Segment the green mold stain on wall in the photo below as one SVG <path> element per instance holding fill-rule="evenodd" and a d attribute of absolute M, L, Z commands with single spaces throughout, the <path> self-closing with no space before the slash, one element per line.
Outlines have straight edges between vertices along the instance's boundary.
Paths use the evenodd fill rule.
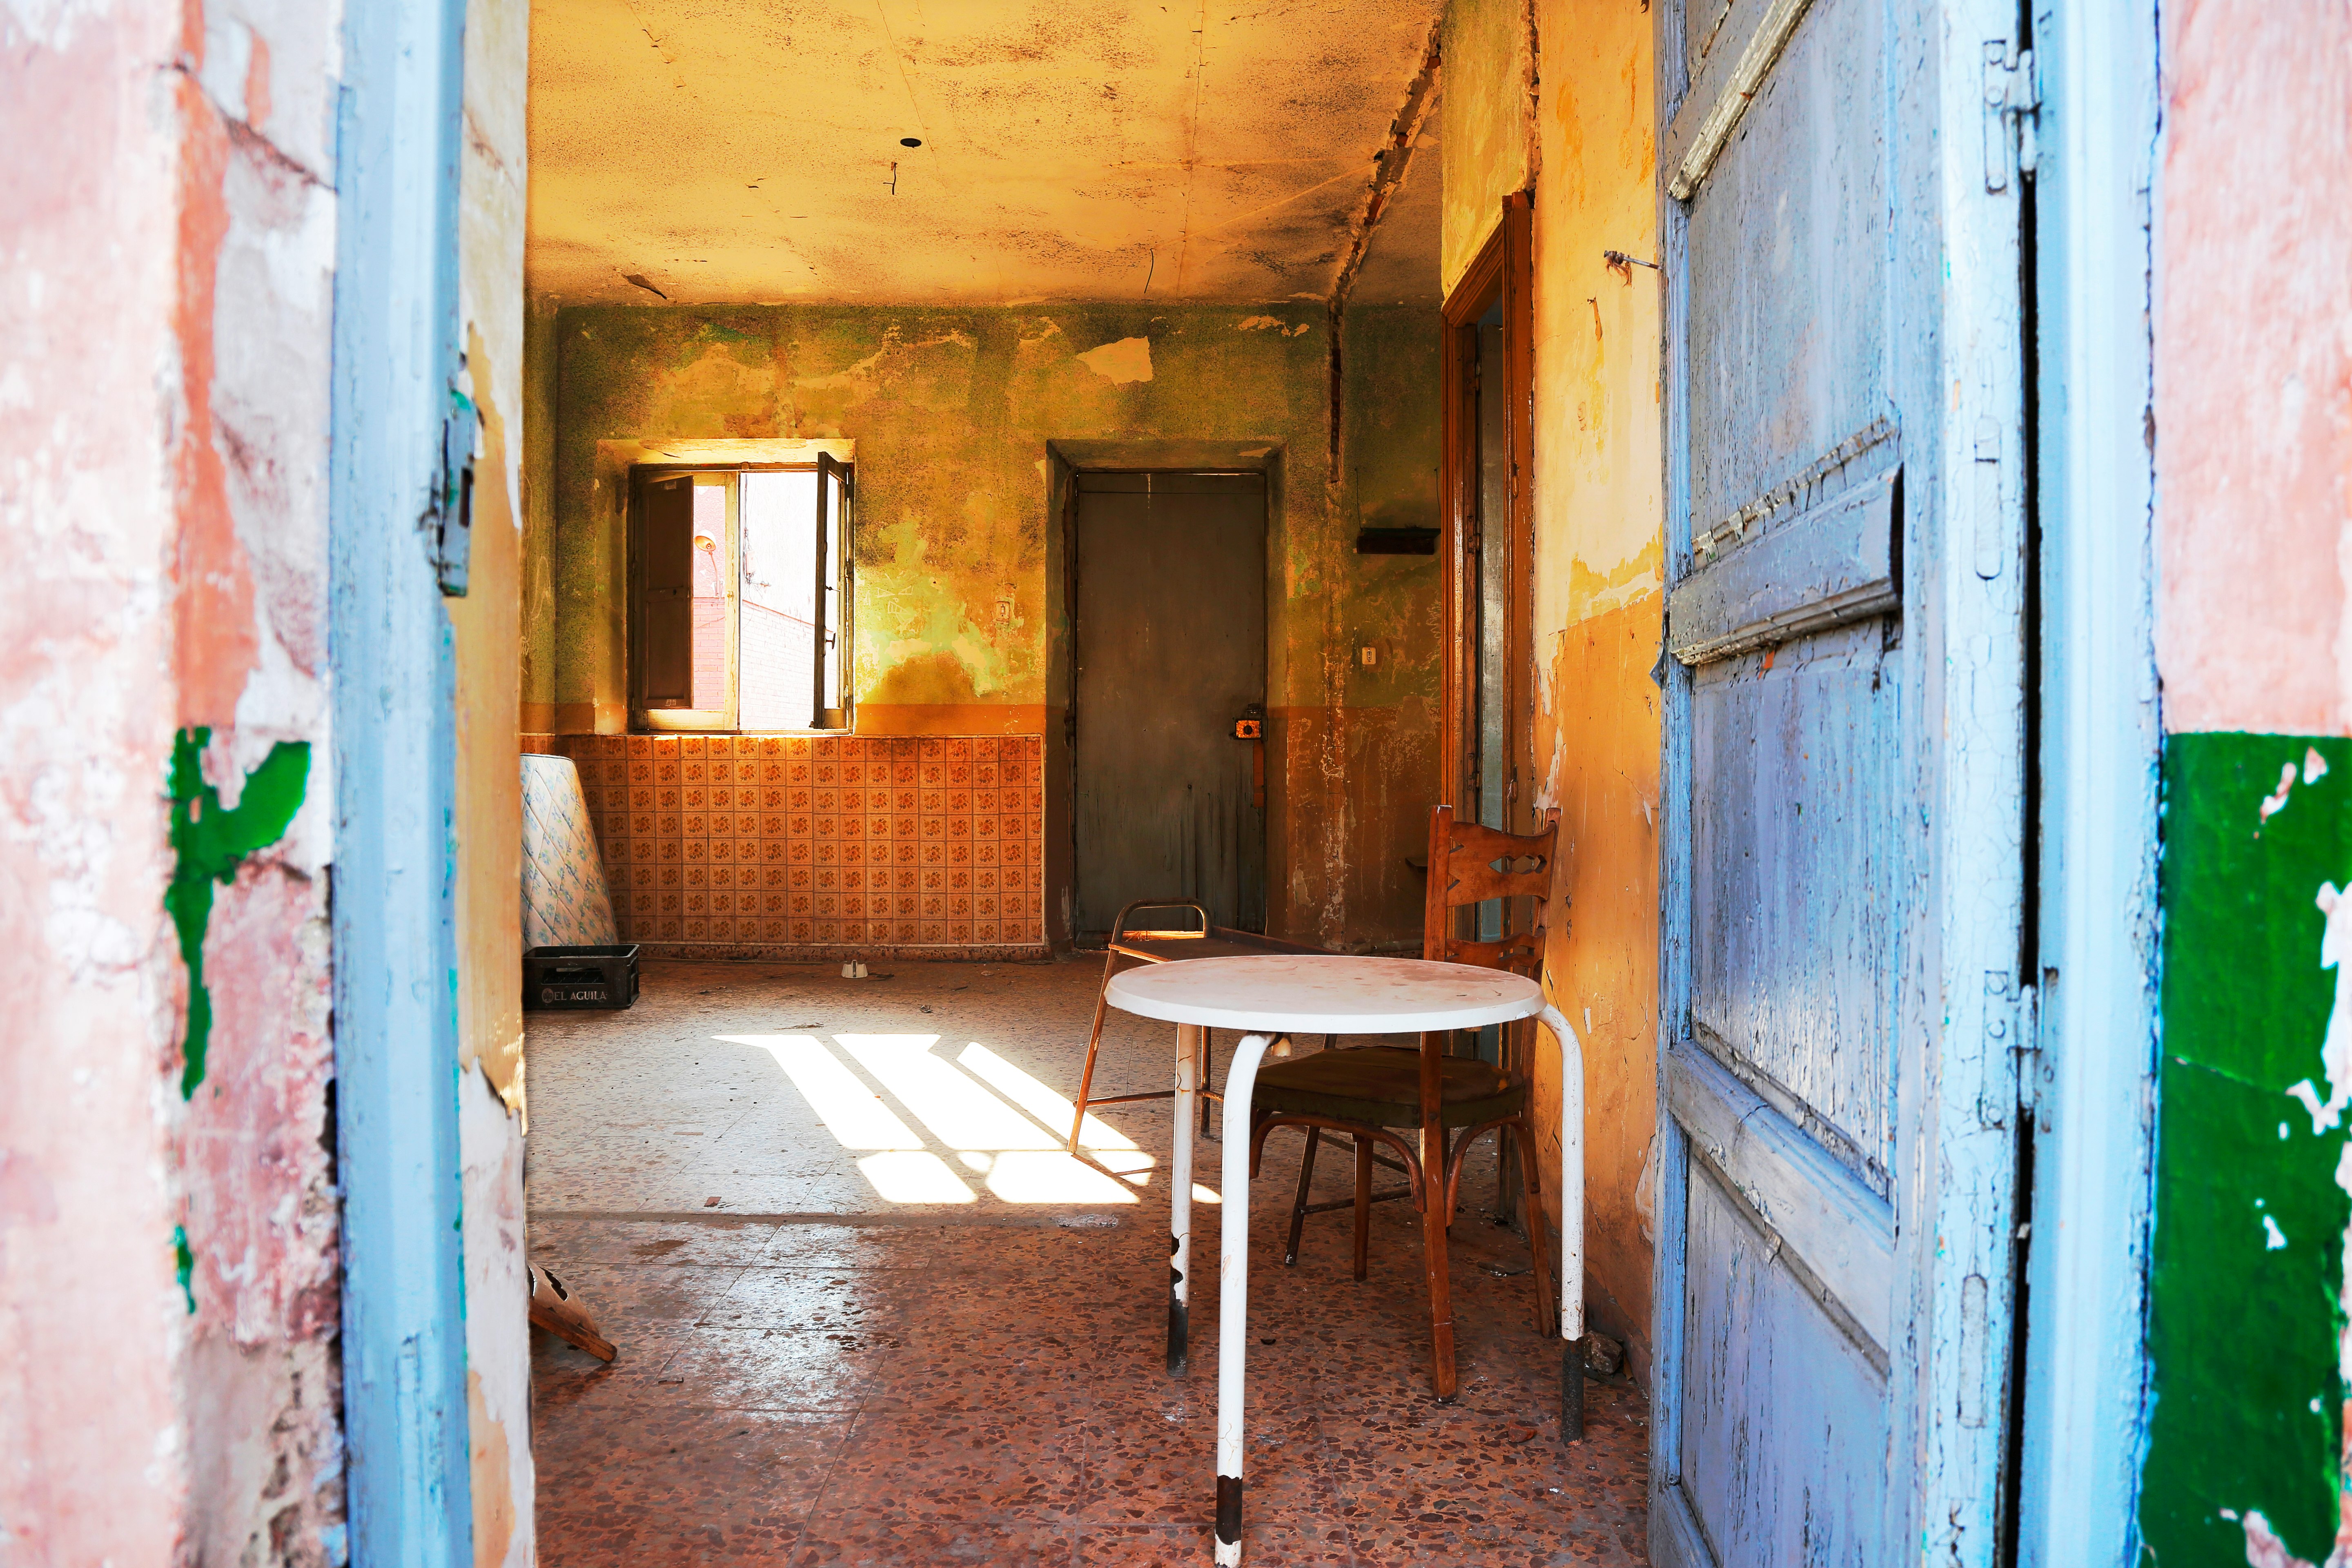
<path fill-rule="evenodd" d="M 2247 1515 L 2256 1512 L 2299 1559 L 2326 1560 L 2337 1530 L 2344 1384 L 2338 1370 L 2349 1195 L 2339 1182 L 2352 1096 L 2352 1015 L 2344 1018 L 2334 1079 L 2322 1052 L 2352 949 L 2352 899 L 2329 940 L 2334 891 L 2352 882 L 2352 741 L 2204 732 L 2170 737 L 2165 750 L 2163 1038 L 2148 1327 L 2153 1402 L 2140 1503 L 2145 1562 L 2167 1568 L 2248 1562 Z"/>
<path fill-rule="evenodd" d="M 205 1079 L 213 1009 L 204 971 L 204 943 L 213 906 L 215 884 L 229 885 L 246 857 L 279 840 L 305 798 L 310 749 L 307 742 L 278 742 L 247 777 L 236 809 L 222 809 L 217 791 L 202 778 L 201 755 L 210 738 L 210 729 L 200 727 L 177 732 L 169 778 L 174 872 L 163 901 L 175 927 L 190 980 L 182 1087 L 184 1099 L 190 1099 Z"/>

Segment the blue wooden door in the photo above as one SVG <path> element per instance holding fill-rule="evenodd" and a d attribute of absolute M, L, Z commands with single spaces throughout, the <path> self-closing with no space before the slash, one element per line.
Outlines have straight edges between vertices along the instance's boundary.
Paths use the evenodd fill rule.
<path fill-rule="evenodd" d="M 2017 117 L 1984 92 L 2013 68 L 2014 7 L 1897 0 L 1668 0 L 1660 5 L 1661 151 L 1668 321 L 1669 698 L 1654 1553 L 1662 1563 L 1748 1565 L 1992 1562 L 2001 1531 L 2017 1156 L 2013 1046 L 2024 1037 L 2021 434 Z"/>

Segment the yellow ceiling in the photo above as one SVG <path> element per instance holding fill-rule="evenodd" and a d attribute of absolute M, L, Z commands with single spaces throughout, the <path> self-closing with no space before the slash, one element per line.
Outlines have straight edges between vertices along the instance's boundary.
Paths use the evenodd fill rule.
<path fill-rule="evenodd" d="M 567 302 L 656 302 L 631 274 L 677 302 L 1017 303 L 1036 300 L 1272 300 L 1325 298 L 1345 256 L 1379 149 L 1425 48 L 1438 0 L 1285 0 L 1241 13 L 1124 0 L 533 0 L 530 111 L 530 287 Z M 1433 302 L 1437 296 L 1435 114 L 1432 114 L 1352 297 L 1360 303 Z"/>

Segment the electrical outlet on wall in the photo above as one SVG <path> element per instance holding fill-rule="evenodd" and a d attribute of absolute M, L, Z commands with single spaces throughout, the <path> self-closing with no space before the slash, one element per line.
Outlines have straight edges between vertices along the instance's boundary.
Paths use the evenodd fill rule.
<path fill-rule="evenodd" d="M 1360 649 L 1360 661 L 1362 666 L 1369 668 L 1377 665 L 1377 648 L 1372 645 L 1364 645 Z"/>

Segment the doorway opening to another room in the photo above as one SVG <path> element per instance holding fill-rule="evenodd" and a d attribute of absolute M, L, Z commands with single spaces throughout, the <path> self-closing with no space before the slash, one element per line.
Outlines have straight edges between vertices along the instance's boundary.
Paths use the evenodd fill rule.
<path fill-rule="evenodd" d="M 1459 819 L 1517 835 L 1537 830 L 1534 763 L 1533 540 L 1532 209 L 1524 193 L 1507 198 L 1497 225 L 1444 303 L 1443 495 L 1445 634 L 1444 793 Z M 1457 935 L 1492 942 L 1517 933 L 1535 917 L 1526 900 L 1493 900 L 1455 911 Z M 1475 1055 L 1506 1067 L 1525 1067 L 1527 1028 L 1490 1026 L 1475 1033 Z M 1517 1166 L 1505 1160 L 1506 1183 Z"/>

